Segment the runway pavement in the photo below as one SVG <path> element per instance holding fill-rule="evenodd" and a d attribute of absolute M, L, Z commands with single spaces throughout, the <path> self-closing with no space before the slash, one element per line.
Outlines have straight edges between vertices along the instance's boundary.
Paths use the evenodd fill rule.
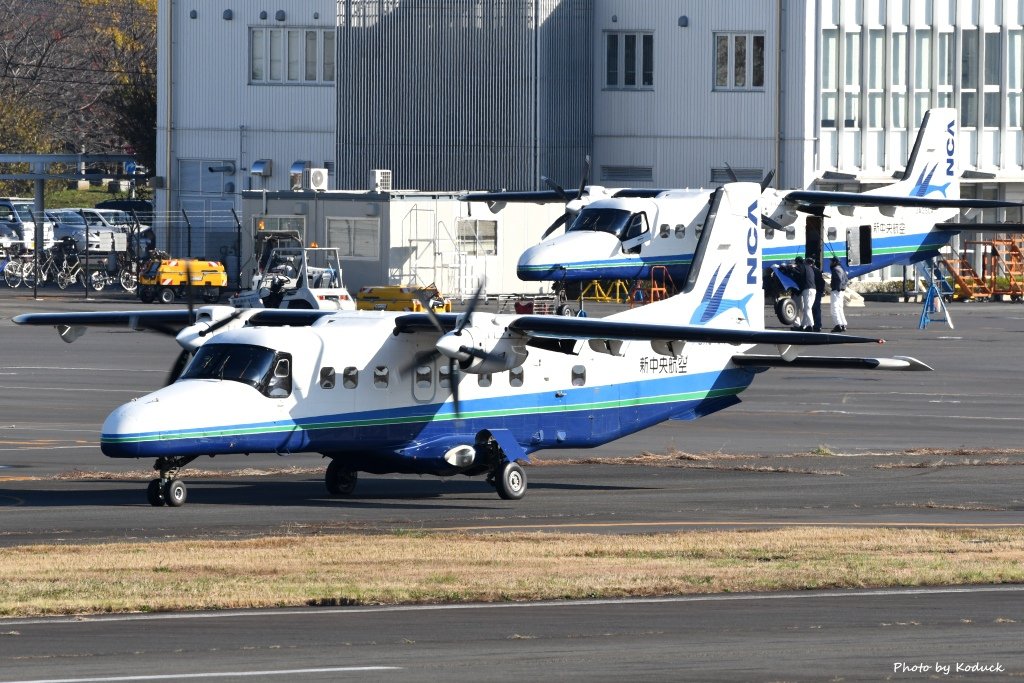
<path fill-rule="evenodd" d="M 1024 524 L 1021 337 L 1024 308 L 1016 304 L 957 304 L 952 307 L 955 331 L 939 323 L 918 331 L 919 306 L 875 303 L 849 312 L 851 333 L 884 336 L 889 344 L 841 352 L 914 356 L 936 368 L 930 373 L 772 370 L 757 377 L 739 405 L 695 422 L 670 422 L 590 451 L 553 451 L 536 454 L 542 464 L 528 468 L 530 490 L 520 502 L 500 501 L 481 479 L 364 475 L 354 498 L 340 501 L 326 496 L 316 456 L 219 458 L 194 463 L 211 476 L 189 478 L 190 502 L 181 509 L 151 508 L 144 499 L 148 464 L 110 460 L 98 453 L 98 425 L 115 406 L 160 385 L 178 349 L 171 339 L 153 333 L 91 332 L 69 347 L 49 329 L 16 328 L 5 319 L 22 311 L 124 307 L 125 302 L 35 301 L 19 296 L 0 296 L 0 334 L 5 350 L 0 366 L 0 545 L 57 541 L 246 536 L 271 532 L 310 533 L 335 529 L 460 528 L 644 532 L 711 527 L 740 528 L 797 524 L 972 526 Z M 920 680 L 957 677 L 919 670 L 893 671 L 894 664 L 999 663 L 1020 677 L 1021 592 L 992 592 L 805 595 L 803 600 L 754 595 L 744 602 L 697 601 L 483 608 L 462 611 L 320 610 L 182 619 L 3 622 L 0 626 L 0 681 L 45 679 L 151 680 L 178 672 L 250 680 L 254 671 L 271 680 L 337 680 L 343 677 L 406 680 L 554 679 L 727 680 Z M 617 458 L 680 452 L 684 458 L 618 464 Z M 277 475 L 233 474 L 242 466 L 266 470 L 292 466 L 305 469 Z M 94 481 L 68 472 L 116 473 L 129 479 Z M 960 677 L 996 681 L 1007 674 L 960 672 Z M 366 666 L 398 668 L 343 671 Z"/>
<path fill-rule="evenodd" d="M 705 681 L 899 681 L 952 680 L 994 681 L 1020 678 L 1024 668 L 1020 639 L 1024 591 L 1021 587 L 983 586 L 966 588 L 784 593 L 768 595 L 720 595 L 657 599 L 444 606 L 323 608 L 11 620 L 0 620 L 0 683 L 58 681 L 69 683 L 172 680 L 373 681 Z"/>

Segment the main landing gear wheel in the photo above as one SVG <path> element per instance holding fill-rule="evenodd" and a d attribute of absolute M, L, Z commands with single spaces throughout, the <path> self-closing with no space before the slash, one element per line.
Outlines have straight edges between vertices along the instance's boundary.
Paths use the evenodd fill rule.
<path fill-rule="evenodd" d="M 358 477 L 358 473 L 353 470 L 345 468 L 338 460 L 332 460 L 327 468 L 325 475 L 325 481 L 328 492 L 333 495 L 348 496 L 353 493 L 357 484 Z"/>
<path fill-rule="evenodd" d="M 147 498 L 150 504 L 155 507 L 160 507 L 164 505 L 164 494 L 160 479 L 153 479 L 149 484 L 147 488 Z"/>
<path fill-rule="evenodd" d="M 775 312 L 780 322 L 786 326 L 790 326 L 796 322 L 797 318 L 797 308 L 795 303 L 792 298 L 788 297 L 775 302 Z"/>
<path fill-rule="evenodd" d="M 168 506 L 174 507 L 178 507 L 184 504 L 187 499 L 187 489 L 185 485 L 182 481 L 175 479 L 170 479 L 164 486 L 164 498 Z"/>
<path fill-rule="evenodd" d="M 518 500 L 524 497 L 527 487 L 527 481 L 525 473 L 522 467 L 518 463 L 512 462 L 504 464 L 495 478 L 494 483 L 500 498 L 507 500 Z"/>

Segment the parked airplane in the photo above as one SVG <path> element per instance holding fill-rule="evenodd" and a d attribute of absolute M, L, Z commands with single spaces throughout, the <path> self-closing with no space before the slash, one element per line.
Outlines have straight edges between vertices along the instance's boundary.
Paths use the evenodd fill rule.
<path fill-rule="evenodd" d="M 503 499 L 521 499 L 527 488 L 526 476 L 520 464 L 539 449 L 595 447 L 669 419 L 692 420 L 733 405 L 757 373 L 774 366 L 908 370 L 931 369 L 915 359 L 803 356 L 802 346 L 882 341 L 865 337 L 764 330 L 758 184 L 734 182 L 712 193 L 702 236 L 680 295 L 600 319 L 486 313 L 478 310 L 478 295 L 461 314 L 356 311 L 238 310 L 224 306 L 203 306 L 194 322 L 188 310 L 24 314 L 13 319 L 17 324 L 54 325 L 71 340 L 87 325 L 121 325 L 162 330 L 172 325 L 185 325 L 175 338 L 193 357 L 176 382 L 115 409 L 102 425 L 101 452 L 112 458 L 154 458 L 159 475 L 147 488 L 150 504 L 178 506 L 186 502 L 186 486 L 174 475 L 201 455 L 315 452 L 330 458 L 325 481 L 331 494 L 352 494 L 359 472 L 485 475 Z"/>
<path fill-rule="evenodd" d="M 960 209 L 1020 206 L 1013 202 L 960 198 L 956 109 L 933 109 L 926 113 L 902 178 L 897 183 L 859 193 L 805 190 L 793 191 L 767 189 L 771 176 L 765 179 L 761 201 L 764 241 L 765 284 L 780 320 L 788 326 L 797 316 L 791 297 L 796 284 L 777 269 L 799 256 L 814 258 L 821 265 L 823 257 L 838 256 L 852 278 L 892 265 L 909 264 L 933 257 L 959 231 L 971 229 L 970 225 L 942 223 L 956 216 Z M 660 266 L 674 283 L 685 279 L 706 217 L 708 189 L 620 189 L 586 185 L 586 172 L 579 190 L 566 191 L 551 183 L 551 191 L 468 193 L 460 198 L 467 202 L 486 202 L 498 211 L 504 202 L 566 202 L 566 211 L 545 232 L 541 242 L 523 252 L 517 267 L 517 276 L 524 281 L 553 281 L 559 290 L 569 283 L 619 279 L 632 280 L 649 278 Z M 548 237 L 565 223 L 565 234 Z"/>

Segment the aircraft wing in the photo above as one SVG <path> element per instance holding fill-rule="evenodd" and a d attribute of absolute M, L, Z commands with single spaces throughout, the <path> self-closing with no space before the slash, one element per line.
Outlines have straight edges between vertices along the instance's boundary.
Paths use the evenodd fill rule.
<path fill-rule="evenodd" d="M 503 191 L 473 192 L 460 195 L 458 199 L 465 202 L 511 203 L 534 203 L 538 204 L 555 203 L 563 203 L 580 197 L 580 192 L 575 189 L 570 189 L 561 194 L 553 190 L 521 191 Z"/>
<path fill-rule="evenodd" d="M 190 312 L 186 309 L 150 310 L 73 312 L 53 313 L 32 313 L 15 316 L 12 321 L 20 325 L 65 326 L 84 327 L 116 327 L 127 326 L 133 329 L 146 329 L 161 330 L 171 327 L 183 327 L 190 324 Z"/>
<path fill-rule="evenodd" d="M 510 331 L 536 338 L 588 340 L 592 339 L 658 341 L 684 341 L 741 344 L 767 344 L 791 346 L 808 346 L 856 343 L 885 343 L 882 339 L 841 334 L 763 330 L 723 329 L 699 326 L 666 325 L 621 322 L 595 318 L 526 315 L 513 318 L 507 327 Z M 400 316 L 395 320 L 396 332 L 437 331 L 429 315 L 416 313 Z M 459 314 L 440 314 L 436 316 L 445 333 L 455 329 Z"/>
<path fill-rule="evenodd" d="M 1018 223 L 936 223 L 933 228 L 940 231 L 961 232 L 984 232 L 1007 233 L 1024 233 L 1024 224 Z"/>
<path fill-rule="evenodd" d="M 793 205 L 798 210 L 816 214 L 828 206 L 890 206 L 932 208 L 1000 208 L 1020 206 L 1020 203 L 1000 200 L 972 199 L 953 199 L 886 195 L 849 192 L 840 192 L 805 190 L 787 192 L 782 200 Z"/>
<path fill-rule="evenodd" d="M 611 321 L 600 319 L 562 317 L 558 316 L 522 316 L 515 319 L 509 324 L 508 329 L 531 337 L 585 340 L 595 339 L 657 341 L 671 342 L 678 341 L 742 344 L 768 344 L 788 346 L 809 346 L 856 343 L 885 343 L 880 339 L 839 334 L 766 330 L 723 329 L 699 326 L 668 325 Z"/>

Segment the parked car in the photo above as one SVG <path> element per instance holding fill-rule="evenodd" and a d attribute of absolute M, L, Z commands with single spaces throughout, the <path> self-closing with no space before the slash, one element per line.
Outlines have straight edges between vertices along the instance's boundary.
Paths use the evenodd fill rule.
<path fill-rule="evenodd" d="M 54 239 L 59 242 L 66 237 L 73 238 L 77 250 L 83 253 L 86 249 L 86 235 L 87 229 L 89 234 L 89 243 L 88 247 L 90 251 L 106 253 L 112 250 L 114 229 L 106 226 L 97 226 L 87 225 L 86 219 L 75 209 L 54 209 L 46 212 L 48 217 L 55 225 L 53 231 Z"/>
<path fill-rule="evenodd" d="M 98 203 L 95 208 L 102 209 L 110 209 L 123 211 L 131 217 L 133 212 L 141 224 L 146 225 L 153 225 L 154 209 L 153 202 L 149 200 L 133 199 L 122 199 L 120 200 L 106 200 Z"/>
<path fill-rule="evenodd" d="M 7 249 L 14 248 L 19 251 L 21 247 L 27 249 L 33 249 L 35 245 L 35 228 L 34 203 L 31 199 L 12 197 L 0 197 L 0 245 Z M 53 223 L 43 218 L 43 246 L 48 249 L 53 243 Z"/>

